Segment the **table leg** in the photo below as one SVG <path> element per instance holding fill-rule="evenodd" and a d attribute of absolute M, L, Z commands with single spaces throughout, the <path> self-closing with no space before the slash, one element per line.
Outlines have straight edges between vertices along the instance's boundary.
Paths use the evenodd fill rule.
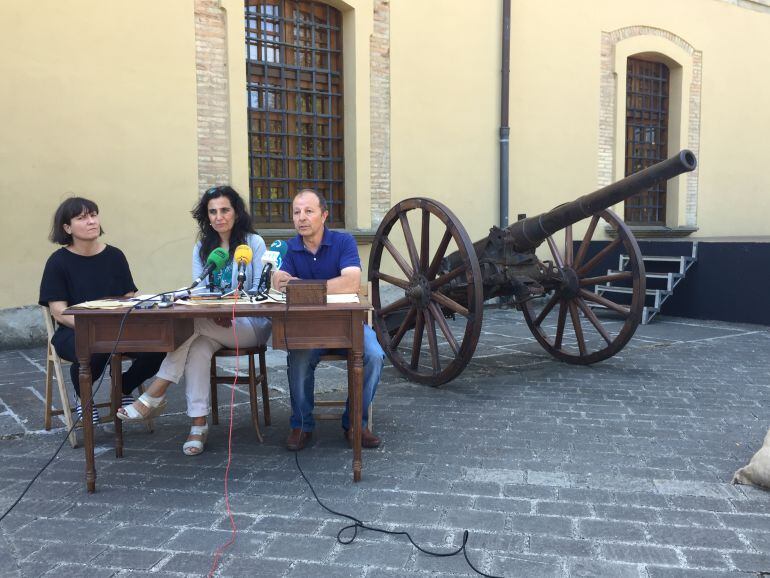
<path fill-rule="evenodd" d="M 84 443 L 86 470 L 86 477 L 87 491 L 91 493 L 95 492 L 96 474 L 94 454 L 94 429 L 91 417 L 92 415 L 92 378 L 90 364 L 90 351 L 86 350 L 82 355 L 78 351 L 79 371 L 79 378 L 81 401 L 83 408 L 83 417 L 82 421 L 84 436 Z"/>
<path fill-rule="evenodd" d="M 355 313 L 352 316 L 352 346 L 348 356 L 348 377 L 350 408 L 352 409 L 351 422 L 353 441 L 353 476 L 354 482 L 359 482 L 362 476 L 361 435 L 362 430 L 363 368 L 363 318 Z"/>
<path fill-rule="evenodd" d="M 118 410 L 121 406 L 122 398 L 122 355 L 117 353 L 112 356 L 111 363 L 111 407 L 115 430 L 115 452 L 116 458 L 123 458 L 123 438 L 122 421 L 118 417 Z"/>

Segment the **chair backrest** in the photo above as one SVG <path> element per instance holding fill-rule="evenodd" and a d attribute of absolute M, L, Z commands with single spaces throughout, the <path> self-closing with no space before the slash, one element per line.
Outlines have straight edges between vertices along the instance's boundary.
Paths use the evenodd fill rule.
<path fill-rule="evenodd" d="M 51 313 L 49 308 L 46 306 L 41 306 L 41 309 L 46 329 L 49 346 L 52 338 L 55 332 L 55 321 Z"/>
<path fill-rule="evenodd" d="M 369 300 L 369 296 L 371 295 L 372 285 L 371 281 L 366 283 L 359 286 L 359 295 L 365 297 Z M 370 310 L 367 314 L 367 323 L 370 327 L 372 324 L 372 311 Z"/>

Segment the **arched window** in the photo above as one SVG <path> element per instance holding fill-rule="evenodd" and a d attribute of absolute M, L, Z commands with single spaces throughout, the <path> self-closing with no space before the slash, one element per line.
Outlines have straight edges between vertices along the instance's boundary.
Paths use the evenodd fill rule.
<path fill-rule="evenodd" d="M 344 227 L 343 91 L 342 72 L 342 17 L 340 11 L 320 2 L 293 0 L 246 0 L 246 41 L 251 209 L 256 222 L 263 227 L 284 227 L 292 223 L 290 202 L 293 194 L 303 188 L 314 188 L 324 195 L 329 205 L 329 226 Z"/>
<path fill-rule="evenodd" d="M 625 176 L 630 175 L 668 158 L 669 87 L 669 69 L 665 64 L 629 57 L 627 61 L 626 90 L 626 135 Z M 625 203 L 625 222 L 634 225 L 666 225 L 666 180 L 628 199 Z"/>

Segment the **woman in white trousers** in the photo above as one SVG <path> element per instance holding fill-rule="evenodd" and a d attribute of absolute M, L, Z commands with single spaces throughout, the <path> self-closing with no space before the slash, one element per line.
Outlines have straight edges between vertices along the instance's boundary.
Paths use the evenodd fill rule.
<path fill-rule="evenodd" d="M 243 348 L 266 344 L 271 332 L 270 320 L 262 318 L 213 319 L 195 318 L 193 335 L 177 349 L 166 356 L 152 384 L 133 404 L 118 410 L 118 417 L 124 421 L 140 421 L 159 415 L 166 406 L 165 393 L 170 384 L 179 382 L 184 374 L 186 382 L 187 412 L 192 421 L 190 433 L 182 448 L 185 455 L 198 455 L 203 451 L 208 431 L 207 419 L 210 409 L 210 366 L 212 355 L 223 347 L 234 348 L 236 343 Z M 238 271 L 233 259 L 235 247 L 245 244 L 252 249 L 252 261 L 246 268 L 246 280 L 243 287 L 247 290 L 258 285 L 260 273 L 257 267 L 265 250 L 265 244 L 262 238 L 254 232 L 250 216 L 246 210 L 244 202 L 235 190 L 228 186 L 210 188 L 203 196 L 192 212 L 199 225 L 199 240 L 192 253 L 192 278 L 198 278 L 202 272 L 209 254 L 219 247 L 228 252 L 229 259 L 224 267 L 212 274 L 212 283 L 224 292 L 236 287 Z"/>

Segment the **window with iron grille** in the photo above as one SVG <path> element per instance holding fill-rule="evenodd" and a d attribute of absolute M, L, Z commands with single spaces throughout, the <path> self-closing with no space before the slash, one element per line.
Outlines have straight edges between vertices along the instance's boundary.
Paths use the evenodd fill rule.
<path fill-rule="evenodd" d="M 628 176 L 667 158 L 669 95 L 669 69 L 665 64 L 633 58 L 627 59 L 626 120 L 626 157 L 625 175 Z M 653 187 L 626 200 L 625 205 L 625 221 L 630 224 L 643 225 L 665 225 L 666 217 L 666 182 L 663 181 Z"/>
<path fill-rule="evenodd" d="M 245 0 L 251 210 L 255 220 L 263 227 L 284 227 L 292 223 L 291 200 L 294 193 L 304 188 L 314 188 L 326 198 L 329 210 L 328 225 L 344 227 L 344 192 L 342 58 L 342 19 L 340 11 L 320 2 L 292 0 Z"/>

